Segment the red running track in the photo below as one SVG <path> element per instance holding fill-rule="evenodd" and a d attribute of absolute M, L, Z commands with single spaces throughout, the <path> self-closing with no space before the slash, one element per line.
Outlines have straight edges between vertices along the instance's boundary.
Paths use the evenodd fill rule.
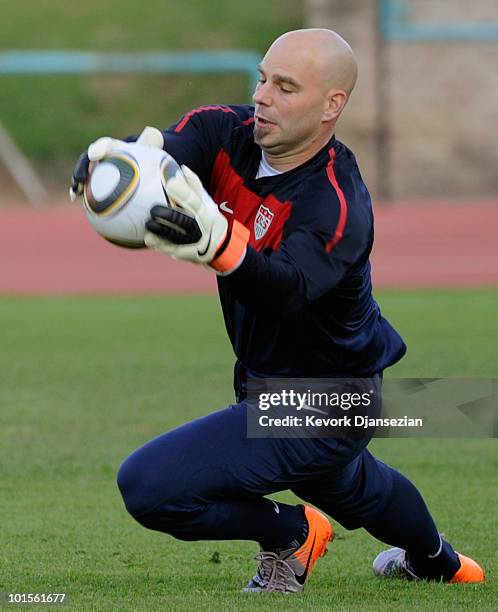
<path fill-rule="evenodd" d="M 211 293 L 216 291 L 215 275 L 198 266 L 175 261 L 147 250 L 127 250 L 111 245 L 94 233 L 79 206 L 65 204 L 41 210 L 13 207 L 0 209 L 0 293 L 20 295 Z M 372 258 L 374 286 L 378 288 L 498 286 L 498 202 L 464 204 L 460 203 L 415 202 L 410 204 L 377 204 L 375 209 L 376 225 L 376 240 Z"/>

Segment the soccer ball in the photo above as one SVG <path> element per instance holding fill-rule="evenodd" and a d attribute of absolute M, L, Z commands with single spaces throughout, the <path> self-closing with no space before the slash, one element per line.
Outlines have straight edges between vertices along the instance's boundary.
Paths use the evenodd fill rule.
<path fill-rule="evenodd" d="M 122 143 L 92 167 L 84 187 L 84 205 L 87 216 L 94 229 L 107 240 L 115 244 L 129 248 L 144 248 L 145 223 L 149 218 L 151 209 L 155 204 L 170 205 L 165 189 L 166 180 L 175 174 L 179 167 L 175 160 L 165 151 L 155 147 L 132 143 Z"/>

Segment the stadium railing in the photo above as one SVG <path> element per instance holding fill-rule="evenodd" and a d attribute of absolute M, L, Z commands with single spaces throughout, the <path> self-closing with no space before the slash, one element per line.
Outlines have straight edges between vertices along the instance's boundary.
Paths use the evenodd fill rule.
<path fill-rule="evenodd" d="M 498 22 L 475 22 L 471 21 L 448 23 L 415 23 L 410 21 L 410 0 L 379 0 L 379 12 L 381 31 L 384 37 L 390 40 L 397 41 L 475 41 L 483 42 L 498 40 Z"/>

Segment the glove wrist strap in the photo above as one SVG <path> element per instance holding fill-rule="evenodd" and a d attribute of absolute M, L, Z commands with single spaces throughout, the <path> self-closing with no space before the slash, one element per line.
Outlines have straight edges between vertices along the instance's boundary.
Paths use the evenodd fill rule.
<path fill-rule="evenodd" d="M 214 259 L 209 264 L 213 269 L 222 274 L 233 271 L 240 263 L 245 253 L 250 234 L 250 232 L 246 227 L 234 219 L 231 231 L 227 239 L 225 239 L 215 255 Z"/>

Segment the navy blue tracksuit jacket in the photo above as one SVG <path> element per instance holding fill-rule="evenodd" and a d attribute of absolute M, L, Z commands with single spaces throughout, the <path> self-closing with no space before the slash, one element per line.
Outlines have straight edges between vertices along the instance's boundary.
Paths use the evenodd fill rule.
<path fill-rule="evenodd" d="M 237 359 L 244 368 L 264 376 L 322 377 L 345 376 L 370 376 L 383 370 L 400 359 L 406 348 L 400 336 L 382 316 L 372 294 L 369 257 L 374 237 L 371 200 L 352 152 L 334 136 L 325 147 L 303 165 L 279 175 L 256 179 L 262 151 L 253 138 L 254 108 L 250 106 L 206 106 L 191 111 L 164 133 L 166 150 L 181 164 L 186 164 L 199 175 L 205 187 L 217 204 L 227 203 L 220 208 L 230 226 L 235 218 L 251 231 L 247 254 L 240 267 L 230 275 L 218 277 L 219 294 L 226 326 Z"/>

